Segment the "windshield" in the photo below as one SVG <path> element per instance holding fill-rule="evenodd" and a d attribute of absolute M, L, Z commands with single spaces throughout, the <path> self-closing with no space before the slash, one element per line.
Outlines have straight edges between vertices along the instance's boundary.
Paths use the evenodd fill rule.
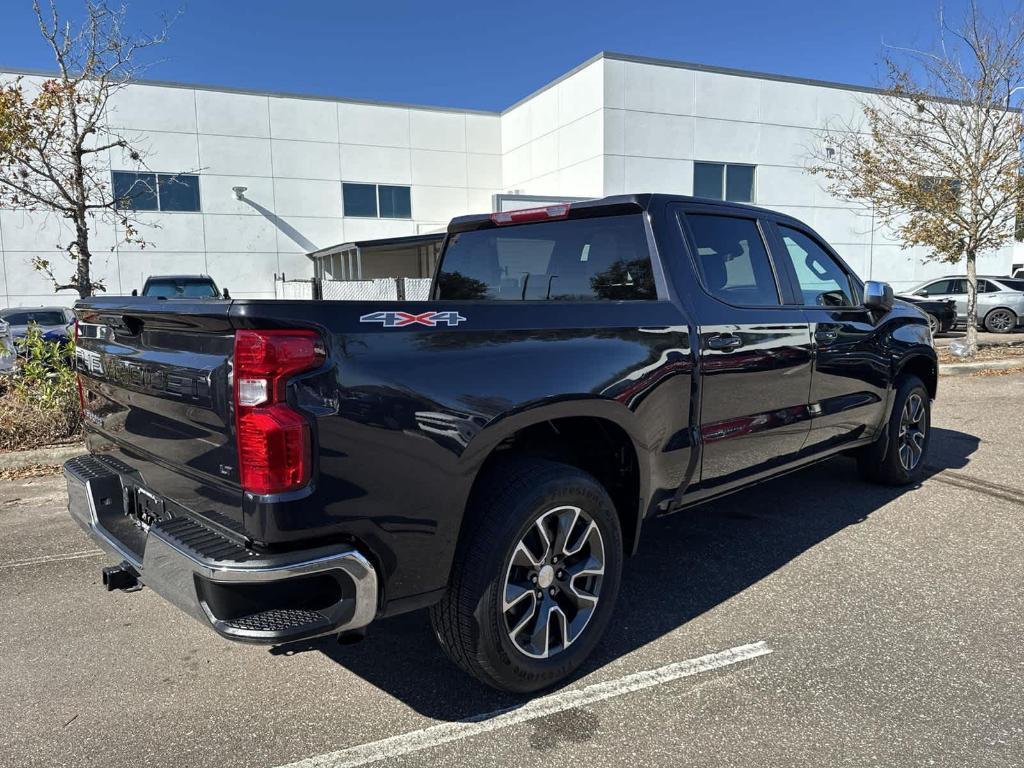
<path fill-rule="evenodd" d="M 217 296 L 217 291 L 211 281 L 193 280 L 152 280 L 147 284 L 144 294 L 145 296 L 166 297 L 204 298 Z"/>
<path fill-rule="evenodd" d="M 4 316 L 3 320 L 11 325 L 19 326 L 34 323 L 43 326 L 65 325 L 69 322 L 63 312 L 52 310 L 48 311 L 43 310 L 39 311 L 31 311 L 11 313 Z"/>

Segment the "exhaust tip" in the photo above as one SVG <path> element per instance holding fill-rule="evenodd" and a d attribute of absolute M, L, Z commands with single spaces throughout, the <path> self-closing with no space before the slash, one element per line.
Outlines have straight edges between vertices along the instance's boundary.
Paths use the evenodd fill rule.
<path fill-rule="evenodd" d="M 120 565 L 104 567 L 101 572 L 102 582 L 107 591 L 122 590 L 132 589 L 139 586 L 138 575 L 137 571 L 128 562 L 122 562 Z"/>

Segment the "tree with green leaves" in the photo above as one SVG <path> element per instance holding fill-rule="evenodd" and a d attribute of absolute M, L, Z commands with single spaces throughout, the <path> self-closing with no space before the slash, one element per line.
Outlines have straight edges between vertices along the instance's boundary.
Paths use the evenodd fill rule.
<path fill-rule="evenodd" d="M 923 246 L 931 259 L 964 266 L 968 278 L 966 354 L 973 355 L 977 344 L 977 257 L 1012 244 L 1024 185 L 1021 164 L 1021 145 L 1024 127 L 1017 105 L 1024 90 L 1024 20 L 1019 16 L 987 17 L 972 2 L 963 19 L 953 26 L 940 13 L 936 43 L 928 50 L 888 48 L 885 56 L 886 86 L 883 93 L 862 98 L 857 118 L 825 127 L 813 152 L 811 171 L 823 177 L 830 192 L 840 198 L 865 204 L 904 247 Z"/>
<path fill-rule="evenodd" d="M 165 41 L 167 22 L 156 36 L 139 37 L 126 30 L 127 5 L 110 5 L 104 0 L 86 0 L 83 19 L 76 24 L 60 19 L 54 0 L 44 9 L 37 0 L 33 4 L 40 32 L 55 58 L 57 74 L 38 83 L 20 77 L 0 87 L 0 207 L 16 208 L 62 218 L 69 223 L 70 234 L 56 246 L 69 255 L 73 268 L 70 277 L 55 274 L 61 267 L 42 257 L 32 264 L 53 282 L 55 291 L 74 290 L 83 298 L 105 289 L 92 270 L 93 252 L 90 245 L 90 227 L 99 222 L 117 224 L 120 241 L 144 242 L 132 210 L 114 196 L 106 157 L 113 148 L 142 163 L 143 153 L 133 147 L 129 138 L 108 125 L 108 108 L 116 94 L 134 80 L 143 66 L 139 54 Z"/>

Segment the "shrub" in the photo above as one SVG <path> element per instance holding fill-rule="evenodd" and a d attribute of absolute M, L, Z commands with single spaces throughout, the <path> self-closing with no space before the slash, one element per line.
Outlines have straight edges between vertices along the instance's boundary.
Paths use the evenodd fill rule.
<path fill-rule="evenodd" d="M 40 329 L 34 325 L 29 327 L 27 335 L 15 343 L 18 359 L 15 371 L 6 379 L 0 401 L 0 450 L 22 450 L 76 438 L 81 431 L 81 414 L 74 363 L 75 359 L 74 341 L 55 342 L 44 339 Z"/>

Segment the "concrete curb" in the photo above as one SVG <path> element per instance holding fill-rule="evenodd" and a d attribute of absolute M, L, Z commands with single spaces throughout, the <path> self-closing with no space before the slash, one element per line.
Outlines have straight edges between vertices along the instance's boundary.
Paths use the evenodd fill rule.
<path fill-rule="evenodd" d="M 23 451 L 5 452 L 0 452 L 0 470 L 19 469 L 35 465 L 59 465 L 68 459 L 86 452 L 84 445 L 76 443 L 74 444 L 51 446 Z"/>
<path fill-rule="evenodd" d="M 997 360 L 957 363 L 944 363 L 939 365 L 939 376 L 947 376 L 966 375 L 983 370 L 1000 370 L 1012 368 L 1024 367 L 1024 356 L 1021 357 Z"/>

